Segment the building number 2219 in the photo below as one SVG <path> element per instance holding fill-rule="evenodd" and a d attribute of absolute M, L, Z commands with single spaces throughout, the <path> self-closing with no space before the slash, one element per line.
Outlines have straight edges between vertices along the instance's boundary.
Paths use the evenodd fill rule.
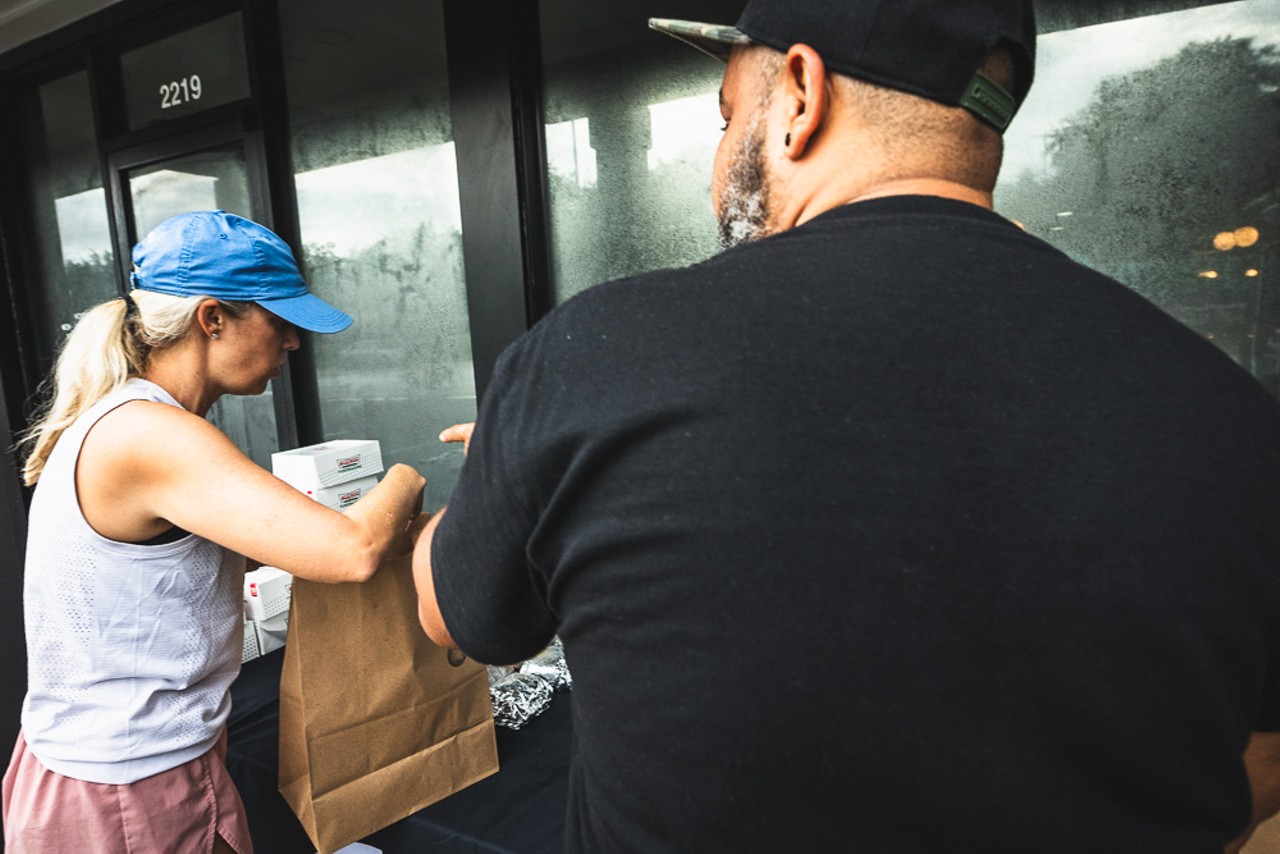
<path fill-rule="evenodd" d="M 200 100 L 202 93 L 202 85 L 199 75 L 191 75 L 190 77 L 164 84 L 159 87 L 161 98 L 161 109 L 168 109 L 189 101 Z"/>

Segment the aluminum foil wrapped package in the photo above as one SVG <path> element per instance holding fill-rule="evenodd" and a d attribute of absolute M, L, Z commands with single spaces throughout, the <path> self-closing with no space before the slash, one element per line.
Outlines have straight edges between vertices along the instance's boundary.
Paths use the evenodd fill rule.
<path fill-rule="evenodd" d="M 551 686 L 542 678 L 525 673 L 515 672 L 503 678 L 491 686 L 490 693 L 495 724 L 517 730 L 541 713 L 551 704 L 554 692 Z"/>
<path fill-rule="evenodd" d="M 499 681 L 517 670 L 517 666 L 507 665 L 487 665 L 486 668 L 490 688 Z"/>
<path fill-rule="evenodd" d="M 562 643 L 556 638 L 543 652 L 521 664 L 519 672 L 541 677 L 548 682 L 556 692 L 572 690 L 572 678 L 565 659 Z"/>

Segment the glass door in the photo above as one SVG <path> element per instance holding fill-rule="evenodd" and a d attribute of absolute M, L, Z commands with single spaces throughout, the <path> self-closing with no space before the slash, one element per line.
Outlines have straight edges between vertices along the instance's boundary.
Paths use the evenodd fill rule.
<path fill-rule="evenodd" d="M 233 121 L 108 154 L 111 189 L 116 200 L 117 254 L 122 261 L 127 284 L 132 246 L 154 227 L 175 214 L 197 210 L 224 210 L 270 226 L 265 190 L 257 176 L 262 175 L 261 156 L 253 138 L 242 129 L 239 122 Z M 258 464 L 270 468 L 270 454 L 281 449 L 278 416 L 277 400 L 282 394 L 284 377 L 273 381 L 265 394 L 255 397 L 226 396 L 217 402 L 208 417 Z"/>
<path fill-rule="evenodd" d="M 137 238 L 143 236 L 160 223 L 176 214 L 194 210 L 222 210 L 252 219 L 255 214 L 250 196 L 243 146 L 235 143 L 171 158 L 144 166 L 126 170 L 122 177 Z"/>

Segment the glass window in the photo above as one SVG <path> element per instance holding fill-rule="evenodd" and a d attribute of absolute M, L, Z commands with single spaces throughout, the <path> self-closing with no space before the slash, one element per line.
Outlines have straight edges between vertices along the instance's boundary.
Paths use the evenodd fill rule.
<path fill-rule="evenodd" d="M 1112 275 L 1206 337 L 1280 396 L 1280 152 L 1275 131 L 1280 125 L 1280 26 L 1275 0 L 1244 0 L 1041 35 L 1038 46 L 1036 80 L 1027 101 L 1006 135 L 1006 155 L 996 195 L 996 209 L 1083 263 Z"/>
<path fill-rule="evenodd" d="M 461 450 L 436 441 L 438 432 L 453 423 L 474 419 L 476 406 L 461 245 L 461 219 L 444 50 L 442 2 L 403 1 L 354 7 L 345 0 L 283 0 L 281 12 L 304 269 L 312 289 L 356 317 L 353 327 L 335 336 L 313 335 L 325 438 L 372 438 L 381 441 L 384 459 L 414 465 L 429 479 L 425 507 L 435 507 L 447 500 L 462 462 Z"/>
<path fill-rule="evenodd" d="M 95 137 L 87 73 L 79 72 L 37 87 L 24 99 L 22 121 L 26 143 L 25 155 L 31 190 L 32 240 L 35 280 L 29 284 L 38 354 L 46 369 L 81 312 L 116 295 L 117 287 L 107 207 Z"/>
<path fill-rule="evenodd" d="M 718 251 L 718 237 L 710 200 L 711 168 L 722 125 L 717 100 L 724 66 L 698 52 L 648 28 L 648 17 L 677 17 L 731 24 L 741 12 L 742 0 L 669 3 L 608 1 L 586 4 L 540 3 L 544 69 L 544 102 L 553 288 L 556 303 L 597 282 L 660 267 L 683 265 L 703 260 Z"/>
<path fill-rule="evenodd" d="M 249 94 L 246 52 L 241 14 L 235 13 L 124 54 L 121 58 L 129 127 L 135 129 L 197 111 L 247 98 Z"/>
<path fill-rule="evenodd" d="M 125 176 L 134 218 L 136 234 L 141 238 L 166 219 L 179 213 L 202 210 L 222 210 L 253 219 L 244 154 L 239 142 L 222 147 L 177 157 L 127 172 Z"/>

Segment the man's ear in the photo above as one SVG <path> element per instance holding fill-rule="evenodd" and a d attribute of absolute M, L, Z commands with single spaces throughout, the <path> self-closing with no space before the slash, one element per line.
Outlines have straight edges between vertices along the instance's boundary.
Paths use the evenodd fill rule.
<path fill-rule="evenodd" d="M 825 64 L 817 52 L 808 45 L 798 44 L 791 47 L 784 59 L 783 86 L 785 134 L 784 139 L 785 155 L 793 159 L 801 159 L 826 119 L 829 106 L 829 97 Z"/>

